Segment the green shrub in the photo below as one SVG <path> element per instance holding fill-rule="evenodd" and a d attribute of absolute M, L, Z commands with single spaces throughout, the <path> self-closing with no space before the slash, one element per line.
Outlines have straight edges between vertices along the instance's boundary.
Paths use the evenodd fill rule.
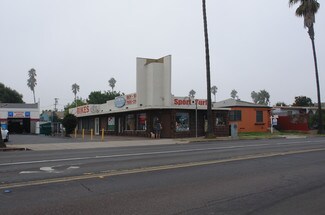
<path fill-rule="evenodd" d="M 66 136 L 70 136 L 70 134 L 72 134 L 77 125 L 77 117 L 72 114 L 67 114 L 64 118 L 62 122 L 63 125 L 65 129 L 66 135 Z"/>

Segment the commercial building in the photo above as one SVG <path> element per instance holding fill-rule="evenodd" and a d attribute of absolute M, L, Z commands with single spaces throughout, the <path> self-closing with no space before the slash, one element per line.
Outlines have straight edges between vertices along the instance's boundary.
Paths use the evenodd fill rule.
<path fill-rule="evenodd" d="M 39 120 L 40 110 L 39 103 L 32 104 L 16 103 L 0 103 L 0 122 L 2 127 L 8 129 L 11 134 L 31 134 L 29 133 L 35 134 L 39 134 Z"/>
<path fill-rule="evenodd" d="M 164 138 L 192 137 L 205 135 L 207 124 L 207 101 L 204 99 L 196 99 L 186 96 L 180 97 L 172 95 L 171 90 L 171 56 L 168 56 L 158 59 L 137 58 L 136 79 L 136 92 L 118 97 L 113 100 L 108 101 L 104 104 L 86 105 L 70 109 L 70 113 L 74 114 L 78 119 L 78 130 L 80 133 L 83 129 L 87 132 L 93 130 L 95 135 L 99 135 L 103 131 L 109 135 L 142 136 L 151 136 L 155 129 L 156 122 L 160 121 L 162 125 L 161 137 Z M 220 108 L 212 107 L 212 116 L 214 119 L 213 130 L 216 136 L 229 136 L 228 114 L 229 108 Z"/>
<path fill-rule="evenodd" d="M 266 132 L 270 131 L 271 121 L 270 116 L 271 118 L 271 107 L 264 105 L 256 104 L 249 102 L 233 99 L 229 99 L 214 103 L 214 107 L 226 107 L 231 109 L 229 113 L 229 124 L 236 125 L 238 133 L 249 132 Z"/>

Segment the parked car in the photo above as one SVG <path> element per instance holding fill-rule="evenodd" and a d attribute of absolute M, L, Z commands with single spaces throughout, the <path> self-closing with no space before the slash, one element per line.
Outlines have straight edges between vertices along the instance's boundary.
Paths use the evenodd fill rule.
<path fill-rule="evenodd" d="M 8 142 L 9 140 L 9 131 L 7 129 L 1 128 L 2 138 L 4 141 L 4 142 Z"/>

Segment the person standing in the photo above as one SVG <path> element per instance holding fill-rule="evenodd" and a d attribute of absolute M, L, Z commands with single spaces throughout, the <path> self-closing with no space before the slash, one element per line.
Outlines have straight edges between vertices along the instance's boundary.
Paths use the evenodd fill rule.
<path fill-rule="evenodd" d="M 161 134 L 162 126 L 159 120 L 160 119 L 157 119 L 155 125 L 155 137 L 156 139 L 160 139 Z"/>

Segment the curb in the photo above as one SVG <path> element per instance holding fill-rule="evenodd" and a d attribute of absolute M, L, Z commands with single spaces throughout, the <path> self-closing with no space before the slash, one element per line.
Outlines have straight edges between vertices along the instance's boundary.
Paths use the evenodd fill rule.
<path fill-rule="evenodd" d="M 0 148 L 0 151 L 29 151 L 32 149 L 24 148 L 15 148 L 7 147 L 5 148 Z"/>

